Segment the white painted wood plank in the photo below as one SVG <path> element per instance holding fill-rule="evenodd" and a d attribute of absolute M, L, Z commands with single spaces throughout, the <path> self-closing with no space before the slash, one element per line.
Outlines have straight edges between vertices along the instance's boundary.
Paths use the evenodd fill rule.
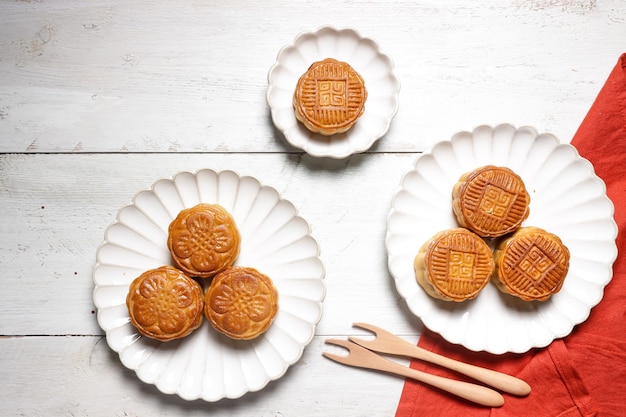
<path fill-rule="evenodd" d="M 364 35 L 375 39 L 395 63 L 402 84 L 399 112 L 389 133 L 371 151 L 422 151 L 459 130 L 471 129 L 478 124 L 507 122 L 532 125 L 569 141 L 624 47 L 626 35 L 626 3 L 620 0 L 530 1 L 487 1 L 387 2 L 323 1 L 313 4 L 276 0 L 261 2 L 239 0 L 226 6 L 218 2 L 171 3 L 115 0 L 97 3 L 65 0 L 52 2 L 1 2 L 0 12 L 0 152 L 197 152 L 272 152 L 293 151 L 271 124 L 265 99 L 267 73 L 281 47 L 291 42 L 298 33 L 326 24 L 355 27 Z"/>
<path fill-rule="evenodd" d="M 187 416 L 191 417 L 212 415 L 232 416 L 284 417 L 310 415 L 337 416 L 389 416 L 395 412 L 404 379 L 371 371 L 345 367 L 323 358 L 320 353 L 327 349 L 322 338 L 316 337 L 305 351 L 300 361 L 291 367 L 281 379 L 271 382 L 261 391 L 247 394 L 238 399 L 208 403 L 201 400 L 188 402 L 174 395 L 161 394 L 154 386 L 141 382 L 133 372 L 123 367 L 116 354 L 109 349 L 103 337 L 51 337 L 0 338 L 0 364 L 4 377 L 0 379 L 0 409 L 2 415 L 38 417 L 51 416 Z"/>
<path fill-rule="evenodd" d="M 0 253 L 0 336 L 0 364 L 6 377 L 0 380 L 0 409 L 3 415 L 150 415 L 299 416 L 307 414 L 334 416 L 393 415 L 403 382 L 393 377 L 341 367 L 321 357 L 325 337 L 353 335 L 352 321 L 380 323 L 415 342 L 422 328 L 399 298 L 387 270 L 384 246 L 385 220 L 394 191 L 417 154 L 456 132 L 483 123 L 529 124 L 569 142 L 623 49 L 626 36 L 626 3 L 620 0 L 520 1 L 320 1 L 313 4 L 283 0 L 179 3 L 109 0 L 105 2 L 63 0 L 51 2 L 0 2 Z M 159 178 L 202 168 L 232 169 L 273 186 L 296 205 L 318 239 L 326 269 L 327 294 L 317 335 L 301 360 L 280 380 L 239 400 L 216 403 L 186 402 L 140 382 L 106 345 L 96 321 L 91 296 L 95 251 L 120 207 Z M 341 161 L 317 160 L 294 151 L 272 126 L 265 98 L 267 73 L 279 50 L 301 32 L 327 24 L 354 28 L 377 41 L 394 62 L 402 84 L 399 112 L 387 136 L 367 153 Z"/>
<path fill-rule="evenodd" d="M 400 300 L 388 271 L 384 240 L 387 216 L 393 195 L 403 174 L 410 169 L 416 154 L 371 154 L 355 156 L 344 161 L 322 162 L 307 156 L 275 154 L 223 155 L 175 154 L 141 154 L 119 155 L 66 154 L 62 155 L 0 155 L 0 229 L 3 237 L 0 244 L 3 289 L 0 293 L 0 335 L 103 334 L 96 322 L 91 294 L 93 289 L 92 274 L 97 249 L 103 240 L 105 228 L 114 221 L 119 209 L 129 203 L 136 193 L 149 187 L 159 178 L 168 178 L 182 170 L 194 171 L 203 168 L 219 170 L 232 169 L 243 175 L 253 175 L 263 183 L 274 187 L 297 207 L 301 215 L 308 221 L 321 248 L 321 256 L 326 268 L 327 295 L 324 304 L 324 314 L 317 334 L 341 334 L 350 329 L 353 321 L 380 323 L 381 318 L 392 331 L 414 333 L 420 322 L 407 311 L 404 301 Z"/>

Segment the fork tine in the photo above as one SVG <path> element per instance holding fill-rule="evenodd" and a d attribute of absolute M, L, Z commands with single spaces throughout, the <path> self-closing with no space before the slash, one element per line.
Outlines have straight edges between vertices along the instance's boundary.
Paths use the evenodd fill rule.
<path fill-rule="evenodd" d="M 390 365 L 396 364 L 387 360 L 370 350 L 355 343 L 348 340 L 330 339 L 326 339 L 325 343 L 340 346 L 348 350 L 348 355 L 336 355 L 328 352 L 324 352 L 323 355 L 330 359 L 334 360 L 343 364 L 353 366 L 372 369 L 382 370 Z"/>
<path fill-rule="evenodd" d="M 369 331 L 375 334 L 376 335 L 378 335 L 378 328 L 375 326 L 370 324 L 359 322 L 355 322 L 354 324 L 353 322 L 353 327 L 356 327 L 364 329 Z"/>
<path fill-rule="evenodd" d="M 345 340 L 337 339 L 326 339 L 324 343 L 334 345 L 340 346 L 350 351 L 352 345 L 349 341 Z"/>
<path fill-rule="evenodd" d="M 348 339 L 349 340 L 371 350 L 376 344 L 380 344 L 380 339 L 381 335 L 379 333 L 379 328 L 373 325 L 365 323 L 353 323 L 353 327 L 361 328 L 369 331 L 373 333 L 375 339 L 368 340 L 358 337 L 353 336 L 349 336 Z"/>
<path fill-rule="evenodd" d="M 327 358 L 336 362 L 344 364 L 346 364 L 348 363 L 344 360 L 348 357 L 334 354 L 327 352 L 322 352 L 322 355 Z"/>
<path fill-rule="evenodd" d="M 366 340 L 358 337 L 352 336 L 348 336 L 348 340 L 367 349 L 371 350 L 375 350 L 376 349 L 372 349 L 375 347 L 376 339 L 372 340 Z M 386 352 L 381 352 L 384 353 Z"/>
<path fill-rule="evenodd" d="M 351 343 L 345 340 L 335 339 L 326 339 L 324 343 L 332 345 L 340 346 L 348 350 L 348 355 L 339 355 L 328 352 L 322 352 L 323 356 L 334 361 L 347 365 L 351 365 L 354 363 L 349 358 L 349 354 L 351 351 Z"/>

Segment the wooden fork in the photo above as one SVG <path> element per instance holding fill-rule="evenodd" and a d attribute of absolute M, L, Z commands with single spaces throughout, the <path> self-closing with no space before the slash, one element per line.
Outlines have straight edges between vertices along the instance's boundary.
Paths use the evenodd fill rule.
<path fill-rule="evenodd" d="M 503 405 L 504 399 L 501 394 L 494 390 L 480 385 L 445 378 L 418 371 L 386 359 L 379 355 L 352 342 L 345 340 L 331 339 L 327 339 L 326 343 L 343 347 L 349 351 L 348 355 L 338 355 L 327 352 L 323 352 L 324 356 L 332 360 L 346 365 L 382 371 L 414 379 L 475 403 L 486 406 L 493 407 L 499 407 Z"/>
<path fill-rule="evenodd" d="M 354 337 L 349 337 L 349 340 L 375 352 L 406 356 L 428 362 L 456 371 L 504 392 L 518 396 L 525 396 L 530 393 L 531 387 L 524 381 L 510 375 L 487 369 L 448 358 L 421 348 L 385 330 L 373 325 L 364 323 L 353 323 L 353 326 L 365 329 L 374 333 L 376 338 L 372 340 L 366 340 Z"/>

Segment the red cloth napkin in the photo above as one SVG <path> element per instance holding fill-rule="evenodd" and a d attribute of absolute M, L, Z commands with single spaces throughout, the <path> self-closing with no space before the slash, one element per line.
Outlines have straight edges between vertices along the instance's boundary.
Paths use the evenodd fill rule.
<path fill-rule="evenodd" d="M 532 350 L 524 354 L 493 355 L 485 352 L 474 352 L 448 342 L 435 333 L 426 330 L 418 342 L 419 346 L 457 359 L 509 373 L 527 381 L 533 390 L 529 396 L 521 398 L 506 394 L 504 407 L 493 409 L 474 405 L 418 383 L 406 380 L 395 417 L 441 416 L 486 417 L 525 416 L 556 417 L 605 416 L 626 416 L 626 257 L 621 253 L 626 253 L 626 52 L 620 58 L 571 142 L 583 157 L 592 162 L 597 175 L 605 181 L 609 198 L 613 201 L 618 229 L 617 245 L 620 255 L 614 264 L 612 281 L 606 286 L 603 299 L 591 312 L 589 318 L 565 338 L 556 340 L 546 348 Z M 459 379 L 464 377 L 416 360 L 410 366 L 431 373 Z"/>

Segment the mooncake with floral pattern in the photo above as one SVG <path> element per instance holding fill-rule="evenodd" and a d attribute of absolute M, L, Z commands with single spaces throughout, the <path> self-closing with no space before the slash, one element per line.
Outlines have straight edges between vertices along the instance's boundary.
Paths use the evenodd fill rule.
<path fill-rule="evenodd" d="M 205 295 L 205 315 L 214 328 L 221 333 L 233 339 L 240 340 L 249 340 L 257 337 L 268 330 L 278 311 L 278 292 L 270 278 L 254 268 L 233 266 L 215 276 Z"/>
<path fill-rule="evenodd" d="M 172 266 L 163 266 L 145 272 L 131 282 L 126 300 L 131 322 L 141 334 L 147 337 L 161 341 L 168 341 L 183 338 L 201 325 L 203 318 L 204 301 L 202 288 L 196 281 Z"/>
<path fill-rule="evenodd" d="M 234 219 L 230 213 L 220 205 L 202 203 L 193 207 L 181 210 L 177 216 L 169 225 L 167 245 L 171 253 L 172 259 L 175 265 L 191 277 L 210 278 L 233 264 L 239 253 L 240 235 Z"/>

